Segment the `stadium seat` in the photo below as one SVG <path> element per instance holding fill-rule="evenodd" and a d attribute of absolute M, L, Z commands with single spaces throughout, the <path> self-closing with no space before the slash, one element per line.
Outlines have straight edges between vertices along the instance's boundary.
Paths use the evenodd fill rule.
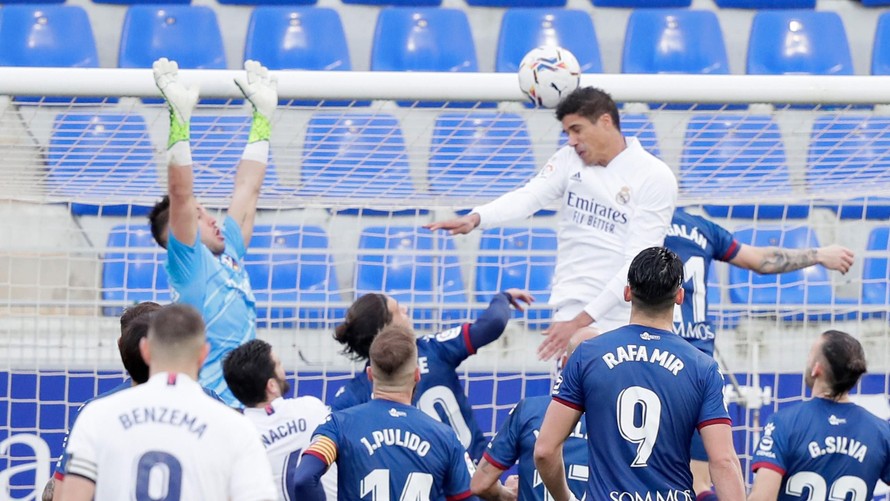
<path fill-rule="evenodd" d="M 122 29 L 118 64 L 119 68 L 150 68 L 155 60 L 161 57 L 166 57 L 177 62 L 180 68 L 189 69 L 226 69 L 226 60 L 222 38 L 215 11 L 207 6 L 173 5 L 156 6 L 148 5 L 133 5 L 128 8 Z"/>
<path fill-rule="evenodd" d="M 879 18 L 874 38 L 872 57 L 871 72 L 874 75 L 890 75 L 890 12 L 884 12 Z"/>
<path fill-rule="evenodd" d="M 373 292 L 384 292 L 409 307 L 416 328 L 425 330 L 458 323 L 468 317 L 466 308 L 458 307 L 439 310 L 431 307 L 432 303 L 454 304 L 467 302 L 453 238 L 444 233 L 434 233 L 421 228 L 396 226 L 366 228 L 362 231 L 359 242 L 359 253 L 355 275 L 357 296 Z"/>
<path fill-rule="evenodd" d="M 863 6 L 870 7 L 875 7 L 890 6 L 890 0 L 860 0 L 860 2 Z"/>
<path fill-rule="evenodd" d="M 519 115 L 507 113 L 443 113 L 437 119 L 433 129 L 428 173 L 431 193 L 451 197 L 476 197 L 489 198 L 498 196 L 522 185 L 534 175 L 535 167 L 532 146 L 525 123 Z"/>
<path fill-rule="evenodd" d="M 199 199 L 227 199 L 232 192 L 236 171 L 248 138 L 251 121 L 249 116 L 218 116 L 196 115 L 191 118 L 190 126 L 191 146 L 194 174 L 194 194 Z M 280 186 L 275 165 L 271 161 L 271 155 L 262 187 L 263 197 L 273 197 L 277 194 L 282 194 L 284 189 Z"/>
<path fill-rule="evenodd" d="M 710 215 L 715 217 L 774 218 L 799 218 L 808 216 L 808 206 L 762 205 L 757 206 L 741 204 L 732 206 L 722 205 L 727 200 L 750 199 L 761 199 L 771 196 L 785 196 L 792 193 L 789 170 L 786 161 L 785 150 L 778 126 L 769 115 L 700 114 L 692 117 L 687 126 L 680 166 L 679 183 L 681 194 L 686 197 L 720 201 L 721 205 L 710 205 L 705 207 Z"/>
<path fill-rule="evenodd" d="M 107 242 L 108 249 L 102 257 L 102 300 L 120 304 L 103 306 L 103 316 L 120 316 L 125 306 L 144 301 L 154 301 L 160 303 L 167 303 L 171 301 L 167 273 L 165 268 L 166 252 L 154 240 L 148 225 L 116 225 L 109 234 Z"/>
<path fill-rule="evenodd" d="M 622 73 L 683 73 L 706 74 L 729 74 L 729 67 L 722 32 L 716 14 L 709 10 L 673 10 L 640 9 L 632 11 L 627 25 L 622 62 Z"/>
<path fill-rule="evenodd" d="M 596 34 L 590 15 L 585 11 L 573 9 L 513 8 L 505 11 L 501 24 L 495 66 L 496 72 L 517 72 L 521 61 L 525 54 L 536 47 L 552 45 L 560 46 L 570 51 L 577 58 L 583 73 L 602 73 L 602 66 Z"/>
<path fill-rule="evenodd" d="M 270 69 L 331 70 L 351 70 L 351 63 L 345 35 L 340 18 L 336 10 L 330 8 L 312 7 L 267 7 L 256 7 L 251 16 L 244 53 L 244 60 L 252 59 L 260 61 Z M 272 3 L 267 0 L 262 3 Z"/>
<path fill-rule="evenodd" d="M 100 65 L 92 28 L 86 12 L 81 6 L 41 5 L 5 5 L 0 13 L 0 66 L 67 67 L 95 68 Z"/>
<path fill-rule="evenodd" d="M 593 5 L 597 7 L 631 8 L 635 9 L 640 8 L 676 8 L 689 7 L 693 0 L 592 0 Z"/>
<path fill-rule="evenodd" d="M 329 197 L 352 200 L 384 197 L 402 199 L 411 196 L 415 193 L 412 182 L 405 143 L 398 120 L 393 116 L 385 113 L 369 114 L 343 113 L 316 113 L 309 121 L 303 146 L 303 159 L 301 171 L 301 192 L 308 197 Z"/>
<path fill-rule="evenodd" d="M 47 196 L 80 202 L 70 205 L 73 215 L 101 214 L 106 215 L 126 215 L 147 214 L 149 207 L 162 193 L 158 182 L 154 151 L 145 121 L 140 114 L 108 114 L 62 113 L 55 117 L 50 138 L 47 160 L 49 169 L 46 182 Z M 127 201 L 125 204 L 97 205 L 105 203 Z"/>
<path fill-rule="evenodd" d="M 795 271 L 776 275 L 761 275 L 739 267 L 730 267 L 729 293 L 731 302 L 737 304 L 764 306 L 771 306 L 775 309 L 766 310 L 775 312 L 790 307 L 794 309 L 804 306 L 850 305 L 853 301 L 835 297 L 827 270 L 821 264 Z M 786 228 L 767 226 L 743 229 L 734 232 L 734 236 L 740 243 L 758 246 L 774 246 L 799 249 L 820 247 L 819 241 L 814 231 L 809 226 L 799 226 Z M 804 316 L 797 314 L 785 318 L 791 320 L 801 320 Z M 824 319 L 824 315 L 812 314 L 807 316 L 812 319 Z"/>
<path fill-rule="evenodd" d="M 254 227 L 254 232 L 244 263 L 257 304 L 257 327 L 292 328 L 297 325 L 302 328 L 326 328 L 345 316 L 345 311 L 339 291 L 333 259 L 329 251 L 328 237 L 323 229 L 317 226 L 259 226 Z"/>
<path fill-rule="evenodd" d="M 890 186 L 890 117 L 838 114 L 818 116 L 814 122 L 808 155 L 807 186 L 809 192 L 827 197 L 839 197 L 844 199 L 844 203 L 828 206 L 838 212 L 842 219 L 890 219 L 890 199 L 878 197 L 864 198 L 856 196 L 871 191 L 886 191 Z"/>
<path fill-rule="evenodd" d="M 475 46 L 467 17 L 464 11 L 450 8 L 405 8 L 392 7 L 382 9 L 379 14 L 375 31 L 371 56 L 370 69 L 377 71 L 446 71 L 477 72 L 478 68 Z"/>
<path fill-rule="evenodd" d="M 862 292 L 862 303 L 868 305 L 890 305 L 890 286 L 890 269 L 888 257 L 890 253 L 890 227 L 883 226 L 872 229 L 869 235 L 865 252 L 876 254 L 871 256 L 867 255 L 863 261 Z"/>
<path fill-rule="evenodd" d="M 847 36 L 840 16 L 835 12 L 807 10 L 790 10 L 784 11 L 762 10 L 755 15 L 752 25 L 749 41 L 747 59 L 747 74 L 804 74 L 827 75 L 852 75 L 854 71 Z"/>
<path fill-rule="evenodd" d="M 556 259 L 557 240 L 555 230 L 547 228 L 497 228 L 483 231 L 480 245 L 480 254 L 477 259 L 476 278 L 476 301 L 488 303 L 497 292 L 512 288 L 527 290 L 534 296 L 539 304 L 545 304 L 549 299 Z M 530 326 L 539 327 L 541 322 L 550 322 L 551 310 L 545 307 L 544 309 L 530 309 L 524 314 L 518 311 L 514 311 L 514 318 L 527 318 Z"/>
<path fill-rule="evenodd" d="M 758 9 L 813 9 L 816 5 L 816 0 L 714 0 L 717 6 L 721 8 Z"/>

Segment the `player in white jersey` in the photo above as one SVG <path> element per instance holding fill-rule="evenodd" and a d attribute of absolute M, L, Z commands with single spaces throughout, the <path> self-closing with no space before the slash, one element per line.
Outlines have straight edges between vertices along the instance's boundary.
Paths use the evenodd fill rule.
<path fill-rule="evenodd" d="M 292 500 L 293 478 L 302 453 L 309 446 L 314 430 L 325 421 L 330 412 L 329 408 L 318 398 L 311 396 L 284 398 L 290 389 L 279 357 L 272 349 L 271 344 L 256 338 L 230 352 L 223 361 L 223 373 L 230 390 L 245 406 L 243 413 L 253 424 L 261 436 L 279 491 L 279 499 L 285 501 Z M 322 481 L 327 499 L 337 500 L 337 485 L 336 466 L 325 474 Z"/>
<path fill-rule="evenodd" d="M 427 225 L 431 230 L 445 229 L 454 234 L 466 234 L 478 226 L 491 227 L 513 220 L 527 218 L 558 199 L 562 199 L 558 236 L 558 255 L 550 302 L 555 309 L 554 322 L 545 333 L 547 337 L 538 349 L 538 355 L 545 360 L 563 353 L 570 338 L 578 329 L 593 324 L 601 333 L 627 324 L 631 309 L 622 299 L 629 263 L 642 249 L 662 245 L 676 203 L 677 181 L 670 168 L 663 162 L 643 149 L 638 139 L 621 134 L 618 108 L 608 93 L 588 86 L 575 90 L 558 105 L 556 115 L 568 136 L 568 145 L 559 150 L 526 185 L 474 209 L 466 216 Z"/>
<path fill-rule="evenodd" d="M 186 305 L 169 305 L 154 314 L 148 336 L 141 343 L 143 358 L 149 363 L 150 377 L 146 383 L 93 402 L 84 408 L 72 430 L 65 454 L 68 460 L 67 476 L 60 493 L 62 501 L 188 500 L 273 501 L 276 495 L 270 468 L 258 434 L 247 418 L 206 395 L 196 380 L 198 372 L 209 350 L 204 331 L 204 325 L 198 312 Z"/>

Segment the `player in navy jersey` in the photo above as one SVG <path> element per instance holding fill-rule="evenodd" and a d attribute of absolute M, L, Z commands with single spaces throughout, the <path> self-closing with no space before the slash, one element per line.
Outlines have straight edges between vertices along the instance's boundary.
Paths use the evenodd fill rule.
<path fill-rule="evenodd" d="M 760 443 L 753 456 L 752 470 L 757 474 L 748 500 L 864 500 L 871 499 L 877 481 L 890 482 L 890 424 L 850 401 L 848 395 L 867 368 L 863 348 L 855 338 L 844 332 L 829 329 L 813 343 L 808 358 L 804 381 L 812 390 L 813 399 L 779 411 L 772 415 L 765 428 Z"/>
<path fill-rule="evenodd" d="M 807 249 L 793 249 L 774 247 L 760 247 L 738 243 L 729 231 L 703 217 L 689 214 L 681 208 L 677 208 L 663 245 L 675 252 L 683 260 L 685 279 L 683 286 L 685 293 L 683 304 L 674 310 L 674 331 L 706 354 L 713 356 L 714 350 L 715 331 L 707 316 L 707 285 L 711 262 L 715 260 L 721 261 L 762 274 L 778 274 L 820 264 L 829 269 L 846 273 L 853 264 L 853 251 L 838 245 Z M 711 481 L 708 472 L 707 457 L 700 436 L 697 432 L 693 438 L 691 456 L 695 492 L 706 501 L 711 488 Z"/>
<path fill-rule="evenodd" d="M 293 498 L 305 501 L 324 500 L 319 478 L 335 460 L 338 465 L 338 499 L 351 501 L 362 500 L 386 501 L 416 499 L 457 501 L 471 497 L 469 486 L 474 467 L 471 459 L 451 429 L 411 405 L 415 385 L 421 378 L 413 332 L 407 326 L 389 325 L 376 335 L 369 349 L 370 363 L 366 376 L 373 380 L 373 399 L 364 404 L 334 413 L 315 432 L 312 444 L 304 454 L 295 474 L 295 492 Z"/>
<path fill-rule="evenodd" d="M 511 289 L 496 295 L 477 320 L 436 334 L 416 339 L 421 377 L 413 401 L 414 405 L 431 416 L 451 426 L 464 446 L 476 461 L 481 456 L 487 442 L 474 417 L 455 370 L 461 363 L 480 348 L 496 340 L 503 332 L 511 315 L 510 304 L 522 311 L 521 302 L 530 303 L 534 300 L 528 292 L 517 289 Z M 368 294 L 356 300 L 347 312 L 345 322 L 337 327 L 334 337 L 345 346 L 344 353 L 360 361 L 368 359 L 369 347 L 379 331 L 389 324 L 408 326 L 411 322 L 406 309 L 394 299 L 383 294 Z M 359 374 L 338 391 L 331 405 L 332 410 L 342 410 L 368 401 L 371 397 L 371 383 L 364 374 Z"/>
<path fill-rule="evenodd" d="M 715 361 L 672 333 L 673 308 L 683 302 L 683 266 L 678 256 L 666 248 L 651 247 L 636 255 L 630 267 L 623 298 L 631 303 L 631 324 L 583 342 L 570 357 L 553 390 L 553 400 L 547 410 L 535 448 L 535 462 L 542 479 L 556 501 L 574 499 L 566 482 L 562 455 L 563 445 L 584 412 L 587 430 L 598 430 L 587 442 L 590 473 L 586 496 L 590 500 L 657 499 L 693 500 L 694 495 L 689 464 L 689 448 L 693 432 L 697 427 L 702 433 L 717 493 L 723 501 L 744 500 L 744 488 L 739 463 L 732 444 L 731 424 L 723 399 L 723 378 Z"/>

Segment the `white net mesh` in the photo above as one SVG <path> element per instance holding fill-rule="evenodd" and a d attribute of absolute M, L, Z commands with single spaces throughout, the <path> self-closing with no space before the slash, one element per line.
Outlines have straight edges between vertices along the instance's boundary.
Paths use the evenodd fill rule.
<path fill-rule="evenodd" d="M 561 144 L 561 128 L 550 111 L 528 109 L 514 101 L 516 89 L 504 86 L 504 103 L 484 102 L 459 107 L 440 102 L 400 106 L 394 101 L 350 101 L 344 107 L 318 104 L 319 92 L 289 95 L 274 117 L 270 164 L 247 264 L 258 302 L 259 336 L 271 341 L 289 369 L 298 372 L 297 391 L 329 398 L 354 369 L 329 334 L 357 294 L 383 290 L 409 305 L 418 331 L 426 333 L 475 317 L 496 291 L 511 287 L 529 288 L 539 302 L 512 322 L 501 339 L 460 367 L 480 425 L 490 434 L 519 397 L 547 392 L 552 366 L 536 361 L 534 351 L 551 316 L 546 304 L 555 256 L 555 213 L 549 212 L 493 230 L 455 238 L 420 228 L 522 185 Z M 748 243 L 790 246 L 845 245 L 857 252 L 857 264 L 844 276 L 817 267 L 775 278 L 717 267 L 709 285 L 710 311 L 719 327 L 717 344 L 727 369 L 738 380 L 731 390 L 737 447 L 746 461 L 767 414 L 805 394 L 800 372 L 810 340 L 831 323 L 856 335 L 865 345 L 871 366 L 860 392 L 875 395 L 874 405 L 887 412 L 888 218 L 890 214 L 890 119 L 879 106 L 655 104 L 669 99 L 654 86 L 640 104 L 623 105 L 622 127 L 675 169 L 681 186 L 681 204 L 709 215 Z M 22 496 L 49 475 L 48 458 L 61 452 L 60 440 L 78 403 L 120 382 L 122 374 L 116 343 L 121 308 L 142 300 L 169 301 L 162 251 L 153 243 L 144 214 L 165 190 L 166 109 L 133 97 L 0 102 L 0 235 L 0 442 L 0 469 L 23 468 L 6 478 L 13 496 Z M 249 127 L 246 108 L 239 100 L 200 105 L 191 124 L 197 198 L 209 208 L 225 208 Z M 357 87 L 353 100 L 383 97 Z M 725 90 L 726 103 L 739 99 L 734 89 Z M 475 75 L 463 75 L 463 84 L 472 89 Z M 329 99 L 344 99 L 344 90 L 333 89 Z M 404 99 L 424 98 L 406 91 Z"/>

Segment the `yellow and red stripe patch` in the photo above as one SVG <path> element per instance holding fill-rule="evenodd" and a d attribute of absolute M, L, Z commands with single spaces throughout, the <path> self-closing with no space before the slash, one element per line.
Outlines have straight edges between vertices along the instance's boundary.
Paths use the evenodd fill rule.
<path fill-rule="evenodd" d="M 328 466 L 332 465 L 337 460 L 337 446 L 331 439 L 325 436 L 317 436 L 313 442 L 305 452 L 305 454 L 311 454 L 319 458 Z"/>

